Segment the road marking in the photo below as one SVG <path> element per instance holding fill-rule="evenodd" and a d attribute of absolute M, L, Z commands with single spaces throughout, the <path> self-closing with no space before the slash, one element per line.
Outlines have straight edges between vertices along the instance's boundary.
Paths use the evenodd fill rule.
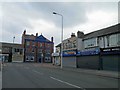
<path fill-rule="evenodd" d="M 44 74 L 35 70 L 32 70 L 32 71 L 41 75 L 42 75 Z"/>
<path fill-rule="evenodd" d="M 66 84 L 77 88 L 81 88 L 82 90 L 86 90 L 84 89 L 83 88 L 76 85 L 74 85 L 72 84 L 61 80 L 53 77 L 49 77 L 55 80 Z"/>

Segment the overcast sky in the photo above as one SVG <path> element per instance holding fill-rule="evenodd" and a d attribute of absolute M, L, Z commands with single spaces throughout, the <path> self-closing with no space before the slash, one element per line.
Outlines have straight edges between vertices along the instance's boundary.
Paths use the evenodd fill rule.
<path fill-rule="evenodd" d="M 114 2 L 116 0 L 102 0 L 106 2 L 88 2 L 88 1 L 89 0 L 85 0 L 83 1 L 87 1 L 87 2 L 4 2 L 0 3 L 0 27 L 2 31 L 0 32 L 0 36 L 2 36 L 2 40 L 0 40 L 0 41 L 7 42 L 13 42 L 13 38 L 15 35 L 15 43 L 21 43 L 21 37 L 24 30 L 26 29 L 26 33 L 29 34 L 34 34 L 34 36 L 37 32 L 39 35 L 43 34 L 46 38 L 51 39 L 52 35 L 54 37 L 54 41 L 55 45 L 59 44 L 60 42 L 61 36 L 60 38 L 61 32 L 61 17 L 57 15 L 53 15 L 52 12 L 54 11 L 63 15 L 64 19 L 63 21 L 64 23 L 64 39 L 69 38 L 72 32 L 76 34 L 78 30 L 81 31 L 83 31 L 85 34 L 90 32 L 94 31 L 114 25 L 118 23 L 118 4 L 117 0 Z M 112 2 L 108 2 L 106 1 L 110 1 Z"/>

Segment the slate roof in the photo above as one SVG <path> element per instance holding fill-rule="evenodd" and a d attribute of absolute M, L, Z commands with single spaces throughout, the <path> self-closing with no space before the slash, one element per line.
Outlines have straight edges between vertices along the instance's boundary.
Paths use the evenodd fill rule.
<path fill-rule="evenodd" d="M 49 43 L 54 43 L 52 42 L 46 38 L 42 35 L 38 36 L 35 40 L 36 41 Z"/>
<path fill-rule="evenodd" d="M 30 39 L 32 38 L 24 39 L 28 41 L 39 42 L 52 43 L 53 43 L 53 42 L 49 40 L 42 35 L 39 36 L 34 39 Z"/>
<path fill-rule="evenodd" d="M 84 39 L 89 39 L 90 38 L 102 36 L 115 33 L 120 33 L 120 24 L 116 24 L 118 25 L 114 25 L 103 29 L 92 32 L 84 35 Z"/>

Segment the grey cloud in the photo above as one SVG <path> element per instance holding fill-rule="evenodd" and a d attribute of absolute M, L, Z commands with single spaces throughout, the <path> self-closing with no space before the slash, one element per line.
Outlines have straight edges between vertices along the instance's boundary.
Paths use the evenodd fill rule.
<path fill-rule="evenodd" d="M 4 4 L 3 5 L 3 9 L 2 7 L 3 12 L 2 23 L 2 29 L 11 33 L 17 34 L 22 32 L 24 28 L 25 29 L 27 27 L 31 28 L 30 27 L 32 26 L 28 23 L 30 22 L 28 21 L 30 17 L 29 18 L 29 13 L 28 15 L 26 11 L 25 13 L 23 8 L 22 10 L 19 6 L 19 8 L 15 6 L 15 8 L 11 6 L 14 6 L 16 4 L 10 3 L 6 3 Z"/>
<path fill-rule="evenodd" d="M 39 2 L 31 2 L 33 3 L 29 2 L 31 3 L 27 3 L 31 9 L 41 13 L 41 11 L 43 15 L 40 15 L 41 17 L 50 21 L 54 21 L 56 25 L 60 27 L 61 23 L 60 25 L 61 22 L 59 21 L 61 20 L 59 16 L 53 16 L 52 12 L 54 11 L 59 13 L 63 15 L 64 17 L 64 27 L 74 26 L 75 25 L 79 23 L 83 23 L 86 22 L 85 12 L 84 8 L 81 7 L 82 4 L 80 3 L 66 3 L 60 2 L 62 3 L 58 2 L 60 3 L 56 2 L 43 2 L 45 3 L 41 2 L 37 3 Z"/>
<path fill-rule="evenodd" d="M 91 12 L 92 11 L 103 10 L 107 12 L 110 11 L 110 12 L 117 11 L 118 7 L 118 3 L 116 2 L 87 2 L 89 3 L 84 3 L 84 6 L 86 6 L 85 9 L 86 11 Z"/>
<path fill-rule="evenodd" d="M 82 24 L 87 22 L 88 20 L 86 16 L 86 13 L 90 12 L 94 10 L 94 11 L 101 10 L 115 12 L 113 11 L 117 10 L 117 3 L 111 2 L 112 3 L 108 2 L 73 2 L 39 2 L 7 2 L 9 3 L 4 3 L 2 7 L 3 7 L 3 12 L 5 13 L 3 17 L 2 28 L 7 31 L 11 33 L 18 34 L 16 33 L 22 34 L 24 28 L 25 29 L 26 27 L 31 28 L 32 28 L 29 22 L 29 19 L 37 19 L 41 18 L 45 20 L 46 21 L 54 22 L 59 29 L 61 26 L 61 18 L 59 16 L 55 15 L 52 14 L 53 11 L 60 13 L 64 16 L 64 28 L 69 28 L 78 24 Z M 59 41 L 60 37 L 56 34 L 55 35 L 55 41 Z M 48 34 L 45 36 L 52 36 L 53 34 L 52 32 L 51 35 L 48 31 Z M 8 6 L 13 6 L 12 8 Z"/>
<path fill-rule="evenodd" d="M 23 2 L 25 3 L 18 3 L 18 5 L 22 7 L 22 8 L 32 12 L 32 11 L 36 11 L 38 15 L 39 16 L 34 18 L 42 18 L 43 18 L 50 21 L 54 21 L 56 25 L 60 27 L 61 24 L 60 20 L 61 20 L 59 16 L 53 15 L 52 14 L 53 11 L 57 12 L 63 15 L 64 17 L 64 27 L 66 27 L 73 26 L 78 24 L 87 22 L 86 12 L 90 12 L 94 10 L 95 11 L 100 10 L 109 11 L 113 11 L 117 10 L 117 5 L 116 7 L 117 3 L 115 2 L 31 2 L 27 3 Z M 35 14 L 34 12 L 33 14 Z M 32 16 L 34 17 L 34 15 Z"/>

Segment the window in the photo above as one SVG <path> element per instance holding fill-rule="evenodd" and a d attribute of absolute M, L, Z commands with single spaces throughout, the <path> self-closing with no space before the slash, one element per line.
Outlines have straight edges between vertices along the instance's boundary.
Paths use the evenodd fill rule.
<path fill-rule="evenodd" d="M 50 44 L 47 44 L 47 47 L 50 48 Z"/>
<path fill-rule="evenodd" d="M 32 46 L 35 46 L 35 42 L 32 42 Z"/>
<path fill-rule="evenodd" d="M 26 56 L 26 61 L 34 61 L 34 56 Z"/>
<path fill-rule="evenodd" d="M 39 49 L 39 53 L 42 53 L 42 49 Z"/>
<path fill-rule="evenodd" d="M 26 60 L 29 60 L 27 56 L 26 55 Z"/>
<path fill-rule="evenodd" d="M 19 49 L 15 48 L 15 50 L 14 48 L 15 52 L 19 52 Z"/>
<path fill-rule="evenodd" d="M 28 42 L 27 40 L 26 45 L 29 46 L 30 44 L 29 40 Z"/>
<path fill-rule="evenodd" d="M 50 48 L 50 44 L 46 43 L 45 46 L 46 48 Z"/>
<path fill-rule="evenodd" d="M 29 56 L 29 60 L 31 61 L 34 61 L 34 56 Z"/>
<path fill-rule="evenodd" d="M 73 43 L 73 48 L 76 48 L 76 43 Z"/>
<path fill-rule="evenodd" d="M 50 50 L 46 50 L 46 53 L 49 54 L 50 54 Z"/>
<path fill-rule="evenodd" d="M 32 50 L 32 53 L 34 53 L 34 47 Z"/>
<path fill-rule="evenodd" d="M 85 48 L 97 46 L 97 38 L 93 38 L 85 40 L 84 39 L 84 44 Z"/>
<path fill-rule="evenodd" d="M 20 55 L 24 54 L 23 53 L 23 49 L 20 49 Z"/>
<path fill-rule="evenodd" d="M 29 48 L 26 48 L 26 52 L 29 52 L 30 51 Z"/>
<path fill-rule="evenodd" d="M 117 34 L 117 45 L 120 46 L 120 34 Z"/>
<path fill-rule="evenodd" d="M 113 34 L 115 35 L 110 35 L 109 41 L 109 45 L 112 46 L 117 46 L 118 38 L 117 39 L 117 34 Z"/>
<path fill-rule="evenodd" d="M 40 47 L 42 47 L 42 43 L 40 43 Z"/>

